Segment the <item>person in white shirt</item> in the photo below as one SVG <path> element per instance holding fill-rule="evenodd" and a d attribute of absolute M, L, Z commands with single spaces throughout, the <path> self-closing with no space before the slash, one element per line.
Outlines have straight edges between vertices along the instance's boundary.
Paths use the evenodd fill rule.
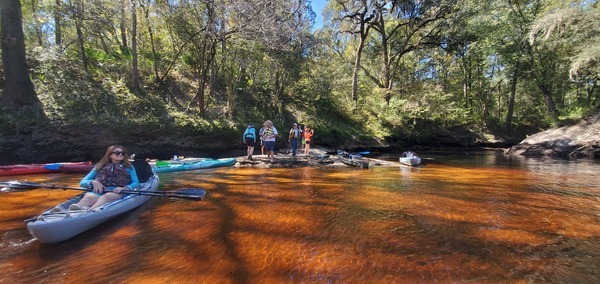
<path fill-rule="evenodd" d="M 264 147 L 270 162 L 274 162 L 274 156 L 275 144 L 276 136 L 278 135 L 278 131 L 277 130 L 273 125 L 272 121 L 268 120 L 265 123 L 265 127 L 264 131 L 262 135 L 264 142 Z"/>

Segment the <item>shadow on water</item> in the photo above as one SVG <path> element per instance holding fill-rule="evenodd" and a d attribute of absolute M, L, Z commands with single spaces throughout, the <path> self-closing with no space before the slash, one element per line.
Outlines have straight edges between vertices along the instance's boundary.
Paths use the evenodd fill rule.
<path fill-rule="evenodd" d="M 80 283 L 90 274 L 101 282 L 240 283 L 320 282 L 363 283 L 485 282 L 597 283 L 600 279 L 597 269 L 600 265 L 599 177 L 588 175 L 599 170 L 599 165 L 564 161 L 512 160 L 497 154 L 442 155 L 438 153 L 418 153 L 423 157 L 435 157 L 426 166 L 417 168 L 373 167 L 367 171 L 348 168 L 317 168 L 271 169 L 231 168 L 163 174 L 160 189 L 172 190 L 191 187 L 205 188 L 208 192 L 207 199 L 198 202 L 174 199 L 156 198 L 137 209 L 66 242 L 50 246 L 25 241 L 19 249 L 0 250 L 0 273 L 17 282 L 47 282 Z M 20 204 L 15 198 L 3 201 L 12 211 L 0 209 L 0 229 L 6 241 L 23 239 L 23 230 L 17 222 L 22 215 L 36 212 L 34 203 Z M 22 194 L 41 198 L 44 192 Z M 44 206 L 51 206 L 56 199 L 44 201 Z"/>

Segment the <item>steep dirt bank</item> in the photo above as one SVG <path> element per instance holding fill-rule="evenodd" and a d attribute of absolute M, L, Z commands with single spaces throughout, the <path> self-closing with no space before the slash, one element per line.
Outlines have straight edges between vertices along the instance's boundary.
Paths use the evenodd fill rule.
<path fill-rule="evenodd" d="M 234 132 L 198 135 L 191 135 L 173 132 L 157 131 L 135 131 L 124 134 L 112 129 L 84 126 L 57 127 L 59 128 L 39 127 L 18 135 L 0 135 L 0 165 L 70 161 L 98 161 L 108 145 L 117 144 L 125 146 L 130 154 L 135 153 L 137 158 L 152 158 L 167 159 L 175 155 L 180 155 L 194 157 L 213 157 L 211 158 L 242 156 L 246 148 L 241 139 L 241 133 Z M 482 140 L 481 136 L 463 129 L 429 135 L 428 139 L 419 141 L 395 140 L 379 140 L 375 139 L 356 141 L 349 139 L 340 139 L 338 146 L 320 143 L 319 138 L 315 139 L 317 146 L 351 151 L 357 149 L 377 149 L 378 151 L 399 149 L 415 146 L 452 147 L 465 147 L 486 146 L 507 147 L 505 141 L 489 140 Z M 287 149 L 290 145 L 283 139 L 278 139 L 276 149 Z"/>
<path fill-rule="evenodd" d="M 131 129 L 125 132 L 106 127 L 92 127 L 85 125 L 81 126 L 38 127 L 17 135 L 0 135 L 0 165 L 70 161 L 98 161 L 108 145 L 117 144 L 125 146 L 130 154 L 135 153 L 137 158 L 152 158 L 167 159 L 176 154 L 190 157 L 210 157 L 214 158 L 242 156 L 246 149 L 241 140 L 241 132 L 233 130 L 221 130 L 214 133 L 197 134 L 193 135 L 185 131 L 165 130 L 151 130 Z M 335 145 L 321 143 L 316 135 L 316 145 L 332 149 L 390 151 L 421 147 L 452 148 L 460 147 L 465 148 L 479 147 L 508 148 L 523 140 L 522 144 L 511 148 L 511 153 L 530 155 L 536 151 L 546 154 L 549 145 L 555 148 L 559 145 L 570 145 L 559 148 L 570 153 L 580 147 L 582 155 L 588 155 L 584 149 L 598 149 L 598 114 L 595 118 L 595 129 L 586 124 L 572 130 L 573 137 L 566 140 L 559 140 L 552 138 L 554 142 L 548 142 L 544 140 L 532 140 L 535 134 L 524 140 L 527 134 L 534 133 L 535 129 L 520 129 L 509 136 L 499 131 L 489 135 L 493 131 L 473 130 L 466 126 L 448 129 L 430 128 L 423 127 L 421 133 L 425 133 L 419 140 L 404 138 L 374 139 L 366 140 L 338 139 L 339 144 Z M 278 139 L 276 149 L 285 149 L 289 147 L 285 139 Z M 576 142 L 584 131 L 589 138 L 585 142 Z M 554 130 L 560 132 L 568 132 L 563 130 Z"/>
<path fill-rule="evenodd" d="M 550 129 L 530 136 L 518 144 L 510 148 L 507 152 L 509 154 L 529 156 L 577 157 L 581 157 L 600 158 L 600 110 L 597 113 L 573 125 Z"/>
<path fill-rule="evenodd" d="M 217 138 L 212 135 L 200 136 L 196 135 L 184 136 L 173 133 L 146 131 L 135 131 L 125 134 L 120 133 L 112 129 L 78 126 L 56 128 L 44 127 L 37 127 L 19 135 L 0 135 L 0 165 L 27 163 L 40 163 L 66 161 L 98 161 L 108 146 L 114 144 L 124 145 L 130 154 L 135 153 L 138 158 L 155 158 L 166 159 L 175 155 L 210 157 L 219 157 L 222 152 L 230 150 L 233 146 L 221 142 L 229 139 Z"/>

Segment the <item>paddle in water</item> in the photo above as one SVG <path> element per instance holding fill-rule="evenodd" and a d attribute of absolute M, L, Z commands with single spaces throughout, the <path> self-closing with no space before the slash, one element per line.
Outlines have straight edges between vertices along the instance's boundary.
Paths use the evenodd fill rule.
<path fill-rule="evenodd" d="M 198 188 L 186 188 L 173 191 L 158 191 L 148 190 L 144 191 L 128 190 L 122 190 L 121 193 L 135 195 L 144 195 L 156 197 L 171 197 L 192 200 L 202 200 L 206 194 L 206 190 Z M 0 182 L 0 186 L 3 186 L 1 191 L 6 192 L 25 190 L 29 190 L 37 188 L 63 189 L 64 190 L 75 190 L 90 191 L 94 190 L 90 188 L 72 187 L 50 184 L 42 184 L 29 182 L 11 181 L 6 182 Z"/>

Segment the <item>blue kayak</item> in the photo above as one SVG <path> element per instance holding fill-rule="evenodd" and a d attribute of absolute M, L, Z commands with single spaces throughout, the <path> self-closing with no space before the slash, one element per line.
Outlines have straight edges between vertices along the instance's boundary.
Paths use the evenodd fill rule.
<path fill-rule="evenodd" d="M 167 166 L 152 166 L 153 171 L 156 173 L 160 173 L 181 171 L 185 171 L 211 168 L 233 166 L 236 162 L 236 158 L 223 158 L 221 159 L 207 160 L 199 161 L 194 163 L 184 164 L 171 164 Z"/>

